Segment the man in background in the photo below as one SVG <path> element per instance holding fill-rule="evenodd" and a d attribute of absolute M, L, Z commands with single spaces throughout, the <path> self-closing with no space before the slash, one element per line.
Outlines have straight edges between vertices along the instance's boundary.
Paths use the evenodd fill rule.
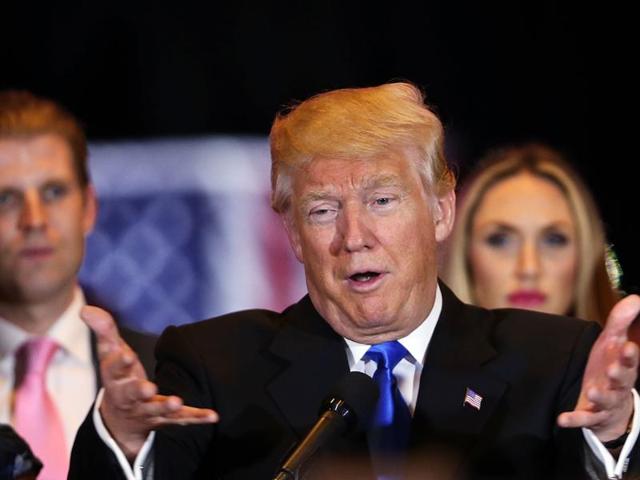
<path fill-rule="evenodd" d="M 86 302 L 76 277 L 84 254 L 85 239 L 96 222 L 96 195 L 90 182 L 87 165 L 87 148 L 85 134 L 75 118 L 54 102 L 20 91 L 0 92 L 0 423 L 11 424 L 45 465 L 40 478 L 54 480 L 66 478 L 71 447 L 78 427 L 93 401 L 100 383 L 95 339 L 79 317 L 80 310 Z M 140 353 L 142 363 L 151 366 L 152 339 L 134 332 L 122 332 Z"/>

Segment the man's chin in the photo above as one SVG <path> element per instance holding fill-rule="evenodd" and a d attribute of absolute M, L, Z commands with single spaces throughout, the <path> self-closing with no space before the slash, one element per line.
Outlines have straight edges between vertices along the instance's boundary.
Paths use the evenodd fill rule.
<path fill-rule="evenodd" d="M 343 336 L 360 343 L 373 344 L 400 338 L 406 334 L 397 321 L 397 317 L 386 315 L 381 315 L 378 311 L 374 314 L 366 315 L 360 315 L 350 321 L 348 327 L 343 329 L 344 331 Z"/>
<path fill-rule="evenodd" d="M 35 304 L 47 302 L 64 295 L 66 295 L 73 289 L 73 285 L 64 284 L 59 281 L 42 281 L 38 282 L 32 282 L 28 284 L 23 284 L 18 287 L 16 294 L 16 298 L 25 303 Z"/>

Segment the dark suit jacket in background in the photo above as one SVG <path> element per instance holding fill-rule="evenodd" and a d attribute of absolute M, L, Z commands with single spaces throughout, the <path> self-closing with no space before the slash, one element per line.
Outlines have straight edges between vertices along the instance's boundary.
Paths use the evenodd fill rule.
<path fill-rule="evenodd" d="M 410 478 L 490 478 L 513 479 L 584 478 L 584 442 L 580 430 L 561 430 L 556 425 L 557 414 L 573 407 L 580 389 L 581 377 L 591 346 L 600 331 L 595 323 L 516 310 L 490 311 L 462 304 L 443 284 L 443 310 L 426 356 L 412 428 Z M 307 296 L 281 314 L 262 310 L 240 312 L 182 327 L 169 327 L 160 338 L 157 349 L 157 383 L 163 393 L 180 395 L 188 405 L 215 408 L 220 414 L 220 423 L 212 426 L 171 427 L 157 432 L 155 444 L 155 479 L 229 478 L 238 479 L 269 479 L 291 447 L 314 424 L 323 397 L 348 370 L 344 341 L 322 320 Z M 362 435 L 336 442 L 316 458 L 307 478 L 370 478 L 366 441 Z M 80 430 L 73 451 L 70 478 L 121 479 L 115 457 L 98 438 L 89 415 Z M 483 397 L 479 411 L 462 403 L 468 387 Z"/>

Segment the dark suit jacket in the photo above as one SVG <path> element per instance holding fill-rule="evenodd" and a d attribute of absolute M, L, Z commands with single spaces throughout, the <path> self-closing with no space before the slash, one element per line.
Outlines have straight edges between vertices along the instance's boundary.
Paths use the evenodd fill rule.
<path fill-rule="evenodd" d="M 600 330 L 596 324 L 571 319 L 515 310 L 489 311 L 462 304 L 443 284 L 444 308 L 427 352 L 412 429 L 410 478 L 491 478 L 516 479 L 584 478 L 584 444 L 580 430 L 561 430 L 555 425 L 557 414 L 574 406 L 589 350 Z M 156 380 L 162 392 L 181 395 L 189 405 L 215 408 L 222 416 L 219 424 L 212 426 L 171 427 L 157 433 L 155 445 L 155 479 L 223 478 L 270 479 L 290 448 L 314 424 L 322 398 L 348 370 L 344 341 L 323 320 L 306 297 L 280 314 L 262 310 L 240 312 L 177 328 L 169 327 L 159 340 L 157 351 L 158 366 Z M 310 469 L 309 478 L 370 478 L 364 435 L 336 442 L 319 455 Z M 70 478 L 118 478 L 115 457 L 98 439 L 89 417 L 80 429 L 74 448 Z M 468 386 L 483 397 L 480 410 L 462 404 Z"/>

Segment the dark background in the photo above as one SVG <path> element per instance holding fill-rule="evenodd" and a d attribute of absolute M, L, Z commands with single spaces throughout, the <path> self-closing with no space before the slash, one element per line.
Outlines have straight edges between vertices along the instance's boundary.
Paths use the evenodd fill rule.
<path fill-rule="evenodd" d="M 15 2 L 3 5 L 0 17 L 0 88 L 26 88 L 60 101 L 84 121 L 91 140 L 226 133 L 267 134 L 274 113 L 293 100 L 303 99 L 314 93 L 339 87 L 372 85 L 395 79 L 408 79 L 419 85 L 446 125 L 448 154 L 462 175 L 487 148 L 506 142 L 537 140 L 548 142 L 568 154 L 593 189 L 607 225 L 607 232 L 624 268 L 623 287 L 638 291 L 640 272 L 635 245 L 638 238 L 635 204 L 637 189 L 634 175 L 637 109 L 631 107 L 635 80 L 630 77 L 638 56 L 632 14 L 602 2 L 592 7 L 543 0 L 491 2 L 424 1 L 419 3 L 354 1 L 236 2 L 174 2 L 169 6 L 159 2 Z"/>

